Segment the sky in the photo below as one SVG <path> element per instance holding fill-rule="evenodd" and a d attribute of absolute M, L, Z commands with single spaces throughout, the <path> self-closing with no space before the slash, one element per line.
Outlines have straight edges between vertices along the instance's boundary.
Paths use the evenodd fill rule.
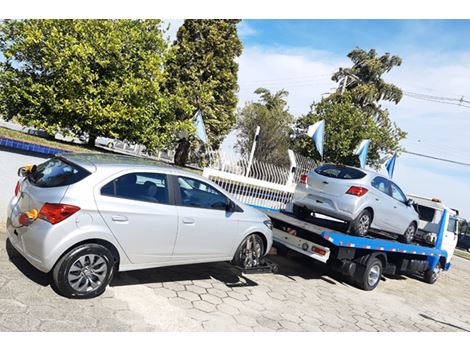
<path fill-rule="evenodd" d="M 340 67 L 349 67 L 351 63 L 346 54 L 356 47 L 368 50 L 375 47 L 379 55 L 389 52 L 402 58 L 403 64 L 383 77 L 408 92 L 470 100 L 470 20 L 243 20 L 237 29 L 244 46 L 243 53 L 239 59 L 239 108 L 249 101 L 257 100 L 254 89 L 262 86 L 274 91 L 284 89 L 289 92 L 288 103 L 290 112 L 297 116 L 308 112 L 311 104 L 336 88 L 336 83 L 331 80 L 331 74 Z M 419 100 L 405 95 L 398 105 L 383 103 L 390 113 L 390 118 L 409 134 L 401 144 L 408 151 L 470 163 L 470 108 Z M 394 179 L 406 193 L 439 198 L 449 206 L 460 210 L 462 216 L 470 219 L 470 167 L 458 165 L 401 153 L 396 163 Z M 227 150 L 232 148 L 236 138 L 233 132 L 222 145 Z M 170 35 L 174 35 L 182 21 L 171 21 Z"/>

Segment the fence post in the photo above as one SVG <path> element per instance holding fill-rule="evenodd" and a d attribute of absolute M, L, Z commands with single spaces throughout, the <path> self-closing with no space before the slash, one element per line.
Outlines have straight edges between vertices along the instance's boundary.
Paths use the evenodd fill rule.
<path fill-rule="evenodd" d="M 290 162 L 289 176 L 288 177 L 286 185 L 289 186 L 291 186 L 294 180 L 294 176 L 296 169 L 297 166 L 295 157 L 294 152 L 290 149 L 288 149 L 288 154 Z"/>

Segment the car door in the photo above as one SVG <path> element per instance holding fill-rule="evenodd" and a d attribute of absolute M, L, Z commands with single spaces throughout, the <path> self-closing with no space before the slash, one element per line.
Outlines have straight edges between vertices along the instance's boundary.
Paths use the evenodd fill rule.
<path fill-rule="evenodd" d="M 392 208 L 391 200 L 390 195 L 390 182 L 385 178 L 380 176 L 376 176 L 371 182 L 372 188 L 370 188 L 371 197 L 369 197 L 371 201 L 371 205 L 374 212 L 374 217 L 372 227 L 379 230 L 389 231 L 389 225 L 387 219 Z"/>
<path fill-rule="evenodd" d="M 390 181 L 391 189 L 391 195 L 393 199 L 393 211 L 390 212 L 390 216 L 388 217 L 391 229 L 389 230 L 398 234 L 403 234 L 406 230 L 414 218 L 413 213 L 413 209 L 411 205 L 407 205 L 406 202 L 407 198 L 401 189 L 394 183 Z"/>
<path fill-rule="evenodd" d="M 181 176 L 175 176 L 176 182 L 175 198 L 177 202 L 179 216 L 178 235 L 174 252 L 174 261 L 193 261 L 210 260 L 216 258 L 226 258 L 231 255 L 237 238 L 238 232 L 240 213 L 236 211 L 232 212 L 226 211 L 228 198 L 211 185 L 200 180 Z"/>
<path fill-rule="evenodd" d="M 163 263 L 171 261 L 177 234 L 178 213 L 172 195 L 169 191 L 169 177 L 163 173 L 143 172 L 126 172 L 100 184 L 95 191 L 95 197 L 98 209 L 105 222 L 124 250 L 132 263 L 138 264 Z"/>

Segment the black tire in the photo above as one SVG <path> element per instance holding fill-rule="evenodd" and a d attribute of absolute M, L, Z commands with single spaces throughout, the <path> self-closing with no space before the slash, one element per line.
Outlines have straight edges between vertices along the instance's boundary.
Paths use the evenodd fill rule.
<path fill-rule="evenodd" d="M 401 236 L 400 237 L 401 242 L 409 244 L 410 242 L 411 244 L 413 240 L 417 230 L 416 224 L 414 222 L 410 224 L 403 235 Z"/>
<path fill-rule="evenodd" d="M 356 274 L 355 274 L 354 278 L 359 288 L 360 288 L 366 291 L 370 291 L 376 288 L 379 283 L 382 276 L 383 268 L 382 262 L 378 257 L 373 257 L 368 260 L 364 270 L 356 270 Z"/>
<path fill-rule="evenodd" d="M 311 211 L 309 211 L 306 207 L 300 206 L 294 204 L 293 207 L 293 213 L 295 217 L 301 220 L 303 220 L 307 218 L 310 215 Z"/>
<path fill-rule="evenodd" d="M 263 240 L 259 234 L 251 234 L 246 237 L 240 244 L 236 251 L 232 261 L 233 264 L 243 269 L 247 269 L 255 267 L 260 265 L 260 260 L 264 257 L 265 253 L 265 248 Z"/>
<path fill-rule="evenodd" d="M 113 277 L 115 269 L 115 264 L 113 255 L 106 247 L 93 243 L 89 243 L 73 248 L 63 255 L 56 264 L 52 272 L 53 284 L 58 293 L 69 298 L 78 298 L 83 299 L 96 297 L 102 294 Z M 80 259 L 85 263 L 86 267 L 78 268 L 82 263 L 78 260 Z M 69 274 L 74 278 L 69 280 Z M 76 270 L 71 271 L 73 265 Z M 77 288 L 73 287 L 76 283 Z"/>
<path fill-rule="evenodd" d="M 372 222 L 372 215 L 370 211 L 366 209 L 365 209 L 358 215 L 356 219 L 354 219 L 350 226 L 352 235 L 360 237 L 367 235 L 369 229 Z"/>
<path fill-rule="evenodd" d="M 428 283 L 429 284 L 434 284 L 437 280 L 439 271 L 437 270 L 426 270 L 424 273 L 423 278 L 424 282 Z"/>

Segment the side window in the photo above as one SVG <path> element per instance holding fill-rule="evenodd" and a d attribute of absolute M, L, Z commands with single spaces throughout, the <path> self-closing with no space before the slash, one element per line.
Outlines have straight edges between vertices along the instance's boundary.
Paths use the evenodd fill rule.
<path fill-rule="evenodd" d="M 388 180 L 382 177 L 376 177 L 372 180 L 371 184 L 373 187 L 384 193 L 388 195 L 391 195 L 390 188 L 390 184 Z"/>
<path fill-rule="evenodd" d="M 167 179 L 166 175 L 154 173 L 130 173 L 117 178 L 102 187 L 101 192 L 102 195 L 129 199 L 164 204 L 169 204 Z"/>
<path fill-rule="evenodd" d="M 210 185 L 195 179 L 184 177 L 178 177 L 178 183 L 180 188 L 181 200 L 183 206 L 202 208 L 225 210 L 228 201 L 227 197 Z"/>
<path fill-rule="evenodd" d="M 399 201 L 405 203 L 407 198 L 406 197 L 399 187 L 396 184 L 392 183 L 391 182 L 391 186 L 392 196 L 394 199 Z"/>

